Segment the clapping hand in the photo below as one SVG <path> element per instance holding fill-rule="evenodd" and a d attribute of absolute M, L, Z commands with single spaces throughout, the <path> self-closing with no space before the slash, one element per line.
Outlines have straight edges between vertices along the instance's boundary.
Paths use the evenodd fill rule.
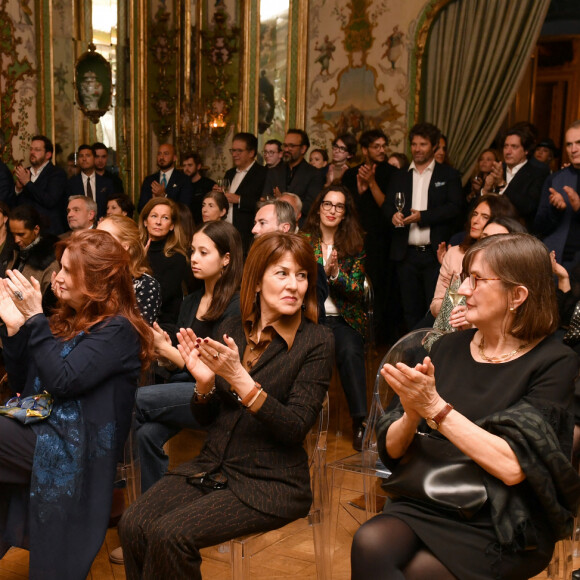
<path fill-rule="evenodd" d="M 338 264 L 338 257 L 336 249 L 333 249 L 329 258 L 324 268 L 327 277 L 335 278 L 338 274 L 339 269 Z"/>
<path fill-rule="evenodd" d="M 562 195 L 553 188 L 549 188 L 550 194 L 548 199 L 550 204 L 556 209 L 562 211 L 566 209 L 566 203 Z"/>
<path fill-rule="evenodd" d="M 25 319 L 21 312 L 17 309 L 14 303 L 12 291 L 8 287 L 8 282 L 5 278 L 0 281 L 0 317 L 5 324 L 8 332 L 8 336 L 12 336 L 17 333 L 21 326 L 25 323 Z"/>
<path fill-rule="evenodd" d="M 151 186 L 152 196 L 155 197 L 165 197 L 166 195 L 166 191 L 165 186 L 156 181 L 153 181 Z"/>
<path fill-rule="evenodd" d="M 186 329 L 182 328 L 177 334 L 178 345 L 177 348 L 186 365 L 187 369 L 196 380 L 201 391 L 209 391 L 215 380 L 215 373 L 200 359 L 200 352 L 197 346 L 197 337 L 192 329 Z"/>
<path fill-rule="evenodd" d="M 13 303 L 26 320 L 37 314 L 43 313 L 42 304 L 42 294 L 39 282 L 32 276 L 29 282 L 22 273 L 17 270 L 6 270 L 7 278 L 3 280 L 8 290 L 12 293 L 15 299 Z"/>
<path fill-rule="evenodd" d="M 195 348 L 198 352 L 200 361 L 214 373 L 222 377 L 229 383 L 233 385 L 236 384 L 238 378 L 243 374 L 247 374 L 240 361 L 238 348 L 235 342 L 231 337 L 224 335 L 224 344 L 209 338 L 200 339 L 198 337 L 195 342 Z"/>

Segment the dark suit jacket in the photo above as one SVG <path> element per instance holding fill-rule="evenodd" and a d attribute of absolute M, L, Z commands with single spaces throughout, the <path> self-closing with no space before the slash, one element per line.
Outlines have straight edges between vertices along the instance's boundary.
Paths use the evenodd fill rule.
<path fill-rule="evenodd" d="M 14 202 L 14 180 L 12 174 L 7 166 L 4 162 L 0 160 L 0 201 L 2 201 L 10 206 L 12 206 Z"/>
<path fill-rule="evenodd" d="M 304 221 L 308 214 L 311 205 L 324 186 L 325 178 L 324 173 L 303 160 L 295 169 L 292 179 L 290 179 L 290 174 L 287 163 L 283 162 L 272 168 L 267 168 L 267 174 L 262 196 L 272 196 L 274 188 L 278 187 L 281 193 L 288 192 L 294 193 L 300 197 L 303 203 L 302 214 Z"/>
<path fill-rule="evenodd" d="M 107 204 L 109 198 L 115 194 L 113 183 L 108 177 L 96 174 L 96 192 L 97 214 L 97 219 L 106 216 Z M 85 196 L 86 194 L 83 184 L 82 175 L 80 174 L 72 177 L 68 180 L 67 187 L 67 198 L 77 195 Z"/>
<path fill-rule="evenodd" d="M 42 171 L 34 183 L 30 182 L 24 187 L 22 191 L 16 198 L 16 205 L 32 205 L 43 216 L 48 220 L 47 232 L 57 235 L 62 233 L 68 229 L 66 218 L 67 195 L 66 190 L 67 179 L 65 171 L 49 162 Z"/>
<path fill-rule="evenodd" d="M 538 207 L 544 182 L 548 177 L 550 173 L 547 166 L 540 167 L 529 162 L 527 162 L 516 174 L 502 194 L 508 197 L 517 210 L 520 216 L 525 220 L 528 230 L 532 232 L 535 217 Z M 505 178 L 506 166 L 504 163 L 504 176 Z"/>
<path fill-rule="evenodd" d="M 191 179 L 182 172 L 174 168 L 169 181 L 166 187 L 166 196 L 176 202 L 184 203 L 189 209 L 191 207 L 192 193 L 192 188 Z M 139 213 L 148 201 L 152 198 L 151 184 L 155 181 L 160 182 L 160 173 L 159 171 L 146 177 L 142 185 L 138 207 Z"/>
<path fill-rule="evenodd" d="M 462 206 L 462 192 L 460 175 L 456 170 L 446 165 L 436 163 L 432 175 L 428 191 L 428 209 L 421 212 L 420 226 L 430 226 L 430 242 L 435 253 L 440 242 L 447 241 L 454 232 L 454 220 L 458 216 Z M 396 210 L 394 201 L 396 192 L 401 191 L 405 193 L 405 205 L 403 211 L 405 216 L 409 215 L 412 207 L 413 177 L 413 171 L 409 170 L 395 174 L 389 184 L 382 210 L 392 232 L 390 258 L 397 261 L 404 260 L 408 245 L 409 227 L 395 228 L 392 224 L 392 218 Z"/>
<path fill-rule="evenodd" d="M 303 319 L 295 338 L 292 348 L 288 351 L 286 343 L 277 334 L 250 373 L 269 395 L 255 416 L 246 410 L 229 391 L 229 384 L 220 377 L 216 378 L 216 393 L 207 404 L 192 404 L 195 417 L 203 425 L 209 426 L 206 442 L 197 458 L 178 467 L 173 473 L 189 476 L 204 471 L 210 472 L 219 470 L 227 476 L 229 488 L 242 502 L 263 513 L 294 519 L 308 514 L 312 499 L 307 455 L 302 444 L 319 413 L 326 393 L 332 372 L 334 345 L 332 332 L 326 327 Z M 234 339 L 242 357 L 246 344 L 240 316 L 224 320 L 217 333 L 219 337 L 226 333 Z"/>
<path fill-rule="evenodd" d="M 253 227 L 256 210 L 256 205 L 260 198 L 266 177 L 267 170 L 264 166 L 254 163 L 241 182 L 235 193 L 241 197 L 240 202 L 233 205 L 233 224 L 241 234 L 244 250 L 246 255 L 253 238 L 251 231 Z M 231 183 L 236 173 L 236 168 L 231 168 L 225 173 L 225 177 Z"/>

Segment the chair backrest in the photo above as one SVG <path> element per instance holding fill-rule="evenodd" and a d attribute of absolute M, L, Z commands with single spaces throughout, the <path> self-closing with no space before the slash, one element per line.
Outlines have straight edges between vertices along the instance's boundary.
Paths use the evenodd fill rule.
<path fill-rule="evenodd" d="M 329 397 L 327 393 L 323 402 L 322 408 L 316 421 L 307 436 L 304 445 L 308 454 L 309 460 L 309 465 L 312 471 L 313 466 L 323 460 L 325 461 L 325 456 L 327 448 L 327 436 L 329 420 Z"/>
<path fill-rule="evenodd" d="M 389 350 L 380 363 L 376 375 L 374 391 L 363 442 L 363 463 L 370 467 L 375 467 L 378 453 L 375 429 L 377 421 L 392 403 L 396 396 L 394 391 L 381 375 L 381 370 L 385 364 L 393 365 L 402 362 L 411 367 L 423 361 L 425 357 L 429 355 L 430 349 L 433 343 L 445 333 L 432 328 L 422 328 L 411 332 L 400 338 L 394 346 Z"/>
<path fill-rule="evenodd" d="M 367 316 L 367 323 L 365 331 L 366 334 L 365 339 L 366 343 L 374 346 L 374 290 L 369 275 L 365 274 L 363 289 L 364 289 L 364 305 Z"/>

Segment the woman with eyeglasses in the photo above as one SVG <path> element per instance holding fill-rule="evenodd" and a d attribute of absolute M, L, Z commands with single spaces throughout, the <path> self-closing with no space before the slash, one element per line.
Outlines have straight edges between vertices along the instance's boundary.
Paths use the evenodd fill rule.
<path fill-rule="evenodd" d="M 465 579 L 480 580 L 495 578 L 523 580 L 537 576 L 549 563 L 557 540 L 571 536 L 580 494 L 580 478 L 570 462 L 572 448 L 574 379 L 578 374 L 578 356 L 553 335 L 559 321 L 549 253 L 543 243 L 529 234 L 507 234 L 484 237 L 468 249 L 463 260 L 464 280 L 458 292 L 466 297 L 467 319 L 475 328 L 442 336 L 431 348 L 430 355 L 413 368 L 401 363 L 384 366 L 380 373 L 400 399 L 378 420 L 376 432 L 380 458 L 402 484 L 380 514 L 362 526 L 354 537 L 351 560 L 353 580 L 409 578 Z M 412 465 L 424 467 L 405 479 L 404 471 Z M 440 476 L 453 464 L 455 470 L 444 483 Z"/>
<path fill-rule="evenodd" d="M 336 362 L 340 378 L 348 403 L 353 425 L 353 447 L 361 451 L 367 407 L 366 398 L 366 379 L 364 357 L 364 338 L 366 326 L 366 312 L 364 306 L 364 267 L 363 234 L 352 198 L 346 187 L 339 185 L 332 185 L 324 188 L 312 206 L 302 231 L 310 240 L 318 263 L 323 265 L 328 281 L 329 295 L 325 302 L 326 320 L 325 324 L 332 329 L 335 339 Z"/>
<path fill-rule="evenodd" d="M 339 136 L 332 142 L 332 160 L 328 166 L 326 178 L 326 187 L 332 183 L 341 183 L 343 175 L 349 168 L 349 161 L 356 155 L 357 147 L 357 143 L 356 138 L 352 135 L 347 133 Z"/>

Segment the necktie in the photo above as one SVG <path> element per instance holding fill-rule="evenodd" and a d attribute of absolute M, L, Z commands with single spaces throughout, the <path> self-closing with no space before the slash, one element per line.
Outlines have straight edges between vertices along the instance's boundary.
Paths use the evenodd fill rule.
<path fill-rule="evenodd" d="M 93 195 L 90 178 L 91 177 L 87 178 L 87 185 L 86 189 L 87 197 L 89 197 L 92 199 L 93 199 Z"/>
<path fill-rule="evenodd" d="M 166 173 L 162 173 L 161 176 L 161 184 L 165 189 L 167 185 Z"/>

